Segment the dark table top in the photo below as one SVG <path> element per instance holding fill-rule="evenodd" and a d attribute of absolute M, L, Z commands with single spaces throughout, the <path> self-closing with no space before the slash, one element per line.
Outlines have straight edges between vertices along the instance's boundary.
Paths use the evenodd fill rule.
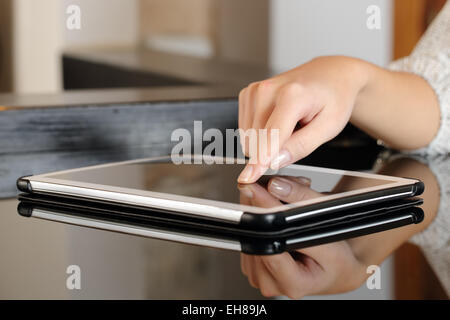
<path fill-rule="evenodd" d="M 0 199 L 0 298 L 120 298 L 127 299 L 134 298 L 203 299 L 242 298 L 256 299 L 263 298 L 258 291 L 252 288 L 240 271 L 240 255 L 234 252 L 128 235 L 20 216 L 16 210 L 18 202 L 14 197 Z M 433 161 L 400 157 L 385 159 L 380 155 L 366 165 L 387 174 L 403 176 L 415 173 L 415 178 L 423 179 L 427 185 L 430 175 L 438 175 L 437 170 L 449 169 L 446 165 L 449 161 L 440 160 L 437 166 Z M 438 248 L 432 246 L 424 240 L 422 248 L 436 274 L 442 288 L 450 288 L 449 278 L 450 260 L 444 258 L 449 253 L 448 242 Z M 382 266 L 388 275 L 383 281 L 382 290 L 369 290 L 363 286 L 355 292 L 339 297 L 368 298 L 381 299 L 394 297 L 393 292 L 396 281 L 391 261 Z M 66 270 L 71 265 L 77 265 L 81 268 L 82 280 L 81 290 L 67 290 L 66 285 L 67 275 Z M 448 212 L 439 212 L 438 226 L 449 219 Z M 318 151 L 316 155 L 316 163 L 320 164 L 318 159 L 324 159 L 328 151 Z M 432 202 L 434 197 L 429 193 L 424 193 L 425 204 Z M 429 210 L 435 210 L 436 206 L 424 205 L 425 214 L 430 214 Z M 336 164 L 347 150 L 335 153 Z M 414 265 L 402 272 L 415 274 Z M 442 196 L 441 203 L 450 201 Z M 444 259 L 435 259 L 443 254 Z M 343 167 L 342 163 L 336 166 Z"/>

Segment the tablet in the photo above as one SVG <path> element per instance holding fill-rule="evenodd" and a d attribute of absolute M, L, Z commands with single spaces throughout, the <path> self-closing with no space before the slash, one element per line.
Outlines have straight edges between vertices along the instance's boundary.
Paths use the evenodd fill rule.
<path fill-rule="evenodd" d="M 66 197 L 83 201 L 93 201 L 143 209 L 168 215 L 192 217 L 206 220 L 238 225 L 244 228 L 267 230 L 285 228 L 290 225 L 312 219 L 325 219 L 327 215 L 334 215 L 352 208 L 359 207 L 416 196 L 423 192 L 424 186 L 420 180 L 299 165 L 292 165 L 277 171 L 269 171 L 253 186 L 239 186 L 236 179 L 244 167 L 240 160 L 200 156 L 190 156 L 177 159 L 170 157 L 152 158 L 94 166 L 20 178 L 17 183 L 18 189 L 28 193 Z M 274 180 L 279 178 L 309 182 L 302 187 L 304 191 L 288 202 L 272 198 L 266 187 Z M 266 197 L 272 201 L 258 201 L 246 198 L 242 189 L 256 188 L 262 193 L 257 196 Z"/>
<path fill-rule="evenodd" d="M 380 216 L 386 216 L 393 212 L 419 206 L 423 204 L 423 200 L 417 197 L 386 202 L 379 204 L 375 204 L 349 209 L 339 213 L 330 215 L 323 219 L 305 219 L 300 223 L 294 224 L 290 224 L 286 227 L 281 229 L 254 229 L 242 228 L 238 225 L 225 223 L 212 220 L 207 223 L 204 220 L 193 217 L 185 217 L 181 218 L 156 211 L 152 211 L 148 209 L 140 209 L 129 206 L 122 206 L 111 203 L 109 204 L 75 199 L 64 197 L 29 194 L 20 194 L 19 198 L 22 215 L 31 215 L 31 212 L 27 213 L 27 210 L 31 209 L 40 208 L 53 209 L 57 211 L 61 210 L 87 217 L 98 216 L 107 219 L 116 219 L 126 221 L 138 221 L 146 225 L 153 225 L 157 224 L 170 225 L 175 227 L 190 228 L 210 232 L 262 238 L 276 236 L 285 236 L 305 231 L 312 231 L 317 229 L 337 226 L 352 221 L 362 220 L 368 218 L 376 218 Z"/>
<path fill-rule="evenodd" d="M 98 206 L 94 207 L 82 206 L 73 207 L 73 202 L 66 203 L 55 203 L 50 200 L 39 200 L 24 196 L 18 206 L 18 213 L 23 216 L 86 227 L 158 239 L 243 252 L 247 254 L 258 255 L 278 254 L 284 252 L 370 234 L 421 222 L 424 216 L 422 209 L 415 206 L 405 206 L 407 201 L 395 208 L 369 215 L 351 215 L 344 219 L 325 222 L 321 224 L 309 225 L 303 225 L 288 232 L 256 232 L 231 230 L 226 228 L 206 228 L 202 225 L 179 223 L 179 221 L 163 221 L 155 219 L 146 219 L 144 215 L 134 215 L 122 214 L 107 207 Z M 412 202 L 417 204 L 417 200 Z"/>

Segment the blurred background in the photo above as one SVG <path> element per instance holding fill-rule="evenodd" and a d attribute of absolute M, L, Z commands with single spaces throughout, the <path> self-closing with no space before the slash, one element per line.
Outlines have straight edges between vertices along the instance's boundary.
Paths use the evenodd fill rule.
<path fill-rule="evenodd" d="M 359 57 L 384 66 L 395 58 L 407 55 L 445 0 L 324 0 L 320 1 L 264 0 L 91 0 L 0 0 L 0 92 L 30 93 L 59 91 L 64 88 L 62 55 L 75 49 L 112 50 L 123 48 L 130 50 L 153 50 L 217 61 L 223 61 L 264 68 L 274 74 L 301 64 L 318 55 L 341 54 Z M 78 5 L 81 10 L 81 29 L 70 30 L 65 26 L 69 15 L 66 11 L 70 5 Z M 380 8 L 381 29 L 370 30 L 365 26 L 369 15 L 366 10 L 371 4 Z M 146 86 L 145 82 L 138 86 Z"/>

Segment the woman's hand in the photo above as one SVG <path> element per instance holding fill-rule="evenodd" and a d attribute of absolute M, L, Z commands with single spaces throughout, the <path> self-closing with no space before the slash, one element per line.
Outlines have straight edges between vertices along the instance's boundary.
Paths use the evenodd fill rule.
<path fill-rule="evenodd" d="M 273 78 L 251 84 L 241 91 L 239 98 L 239 128 L 245 131 L 249 129 L 267 129 L 268 135 L 268 147 L 277 142 L 271 141 L 270 130 L 278 130 L 278 142 L 279 150 L 274 150 L 276 154 L 259 154 L 256 163 L 250 164 L 245 168 L 237 181 L 244 183 L 254 183 L 269 167 L 276 169 L 287 165 L 307 156 L 319 146 L 335 137 L 345 126 L 350 118 L 358 94 L 363 88 L 366 81 L 359 60 L 343 57 L 322 57 Z M 244 153 L 254 159 L 255 155 L 250 155 L 249 150 L 258 150 L 241 139 Z M 295 131 L 299 124 L 301 129 Z"/>
<path fill-rule="evenodd" d="M 240 135 L 244 153 L 251 159 L 237 180 L 241 183 L 254 183 L 268 168 L 277 169 L 297 161 L 307 156 L 322 144 L 334 138 L 345 126 L 349 120 L 356 126 L 375 138 L 383 141 L 392 148 L 410 150 L 427 146 L 436 135 L 440 125 L 440 108 L 435 93 L 425 80 L 414 74 L 389 71 L 361 60 L 345 57 L 321 57 L 294 69 L 264 81 L 254 83 L 242 90 L 239 96 L 239 127 L 244 133 L 249 129 L 256 129 L 256 136 L 259 129 L 267 129 L 267 139 L 252 139 L 247 143 L 247 135 Z M 278 130 L 278 141 L 271 141 L 272 130 Z"/>

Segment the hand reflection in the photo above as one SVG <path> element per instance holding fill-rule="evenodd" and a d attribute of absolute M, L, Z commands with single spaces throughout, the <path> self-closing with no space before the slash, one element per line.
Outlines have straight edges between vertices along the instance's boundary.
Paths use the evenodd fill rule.
<path fill-rule="evenodd" d="M 241 269 L 253 287 L 258 288 L 264 296 L 269 297 L 284 295 L 296 299 L 309 295 L 343 293 L 357 288 L 363 284 L 368 275 L 366 271 L 369 265 L 379 265 L 395 250 L 412 236 L 426 228 L 435 218 L 439 204 L 439 186 L 435 177 L 427 166 L 420 162 L 412 159 L 404 158 L 387 162 L 380 170 L 381 174 L 404 177 L 412 177 L 420 179 L 425 183 L 426 187 L 423 197 L 425 201 L 423 208 L 425 212 L 425 219 L 422 223 L 347 240 L 270 256 L 252 256 L 241 253 Z M 275 177 L 270 180 L 266 187 L 258 184 L 240 185 L 241 203 L 261 207 L 269 207 L 278 206 L 281 202 L 290 203 L 313 198 L 321 195 L 310 188 L 310 184 L 304 179 L 285 177 Z"/>
<path fill-rule="evenodd" d="M 332 284 L 336 284 L 344 278 L 353 278 L 353 282 L 346 279 L 344 283 L 338 285 L 343 290 L 350 290 L 357 287 L 361 280 L 356 274 L 362 274 L 362 265 L 353 254 L 349 244 L 345 241 L 313 248 L 304 249 L 293 252 L 270 256 L 252 256 L 241 253 L 241 267 L 243 274 L 247 276 L 250 283 L 253 287 L 260 289 L 262 294 L 267 297 L 283 295 L 296 299 L 306 295 L 322 292 Z M 270 179 L 266 187 L 257 183 L 238 186 L 241 196 L 241 203 L 243 204 L 261 207 L 273 207 L 285 203 L 292 203 L 315 198 L 322 195 L 311 189 L 311 182 L 308 178 L 298 177 L 277 176 Z"/>
<path fill-rule="evenodd" d="M 252 286 L 259 289 L 265 297 L 286 296 L 292 299 L 298 299 L 306 295 L 339 293 L 357 289 L 364 279 L 364 266 L 356 257 L 346 241 L 345 241 L 299 250 L 289 253 L 267 256 L 254 256 L 241 254 L 241 270 Z"/>
<path fill-rule="evenodd" d="M 292 203 L 319 197 L 321 194 L 311 189 L 311 182 L 309 179 L 302 177 L 275 176 L 269 180 L 266 187 L 263 186 L 257 183 L 245 185 L 237 185 L 240 192 L 240 199 L 242 204 L 266 208 L 268 208 L 281 205 L 283 203 Z"/>

